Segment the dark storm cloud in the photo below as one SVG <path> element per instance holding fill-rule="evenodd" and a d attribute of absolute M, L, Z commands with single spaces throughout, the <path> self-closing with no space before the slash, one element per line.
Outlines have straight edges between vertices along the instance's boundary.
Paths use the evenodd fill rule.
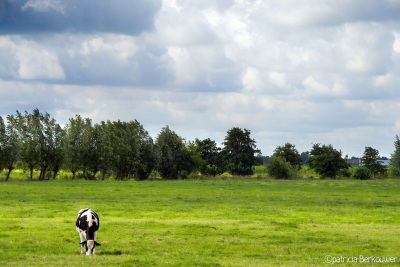
<path fill-rule="evenodd" d="M 106 32 L 121 33 L 135 35 L 153 28 L 153 20 L 156 13 L 161 7 L 161 0 L 134 1 L 118 0 L 109 1 L 101 0 L 71 0 L 67 1 L 53 0 L 2 0 L 0 3 L 0 34 L 16 34 L 50 32 Z"/>

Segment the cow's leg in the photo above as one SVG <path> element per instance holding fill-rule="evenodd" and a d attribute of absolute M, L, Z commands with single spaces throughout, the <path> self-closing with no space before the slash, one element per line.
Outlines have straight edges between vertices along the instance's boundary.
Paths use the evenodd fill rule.
<path fill-rule="evenodd" d="M 86 236 L 84 231 L 83 231 L 78 227 L 76 227 L 76 229 L 78 233 L 80 238 L 81 250 L 81 254 L 84 254 L 86 251 Z"/>
<path fill-rule="evenodd" d="M 97 236 L 97 232 L 98 231 L 94 232 L 94 241 L 93 254 L 96 254 L 96 242 Z"/>

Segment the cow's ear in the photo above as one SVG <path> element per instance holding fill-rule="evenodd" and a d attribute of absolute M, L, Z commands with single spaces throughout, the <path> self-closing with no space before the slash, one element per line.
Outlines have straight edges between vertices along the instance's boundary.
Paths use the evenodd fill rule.
<path fill-rule="evenodd" d="M 82 244 L 80 245 L 85 244 L 87 243 L 87 241 L 84 241 L 79 243 Z"/>
<path fill-rule="evenodd" d="M 95 240 L 94 242 L 96 246 L 101 246 L 101 244 L 96 242 Z"/>

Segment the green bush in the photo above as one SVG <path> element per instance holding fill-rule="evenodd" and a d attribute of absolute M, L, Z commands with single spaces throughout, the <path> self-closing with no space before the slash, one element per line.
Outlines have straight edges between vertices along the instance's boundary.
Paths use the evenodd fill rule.
<path fill-rule="evenodd" d="M 371 179 L 372 175 L 371 171 L 368 168 L 364 167 L 360 167 L 356 169 L 354 176 L 355 179 L 366 180 Z"/>
<path fill-rule="evenodd" d="M 269 175 L 270 176 L 276 179 L 295 179 L 297 173 L 294 169 L 291 164 L 284 159 L 280 157 L 272 157 L 269 161 L 267 165 L 267 171 Z"/>
<path fill-rule="evenodd" d="M 178 173 L 179 178 L 183 179 L 183 180 L 188 178 L 189 174 L 186 170 L 180 170 Z"/>
<path fill-rule="evenodd" d="M 390 170 L 390 175 L 396 177 L 400 177 L 400 168 L 392 166 L 391 166 L 389 170 Z"/>
<path fill-rule="evenodd" d="M 339 176 L 347 178 L 351 177 L 352 173 L 351 173 L 350 169 L 346 168 L 342 169 L 340 169 L 338 175 L 339 173 Z"/>

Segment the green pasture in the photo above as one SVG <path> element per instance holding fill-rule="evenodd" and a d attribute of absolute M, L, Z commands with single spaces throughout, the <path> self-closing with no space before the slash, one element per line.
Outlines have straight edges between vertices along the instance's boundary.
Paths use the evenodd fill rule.
<path fill-rule="evenodd" d="M 5 266 L 228 266 L 400 266 L 399 238 L 400 234 L 400 180 L 308 180 L 280 181 L 249 178 L 245 179 L 166 181 L 61 181 L 30 182 L 24 181 L 0 182 L 0 265 Z M 90 257 L 79 254 L 79 237 L 75 230 L 75 221 L 78 210 L 88 206 L 98 213 L 101 221 L 97 241 L 103 245 L 97 248 L 97 255 Z M 389 263 L 366 263 L 359 260 L 377 260 L 377 257 L 391 259 Z"/>

